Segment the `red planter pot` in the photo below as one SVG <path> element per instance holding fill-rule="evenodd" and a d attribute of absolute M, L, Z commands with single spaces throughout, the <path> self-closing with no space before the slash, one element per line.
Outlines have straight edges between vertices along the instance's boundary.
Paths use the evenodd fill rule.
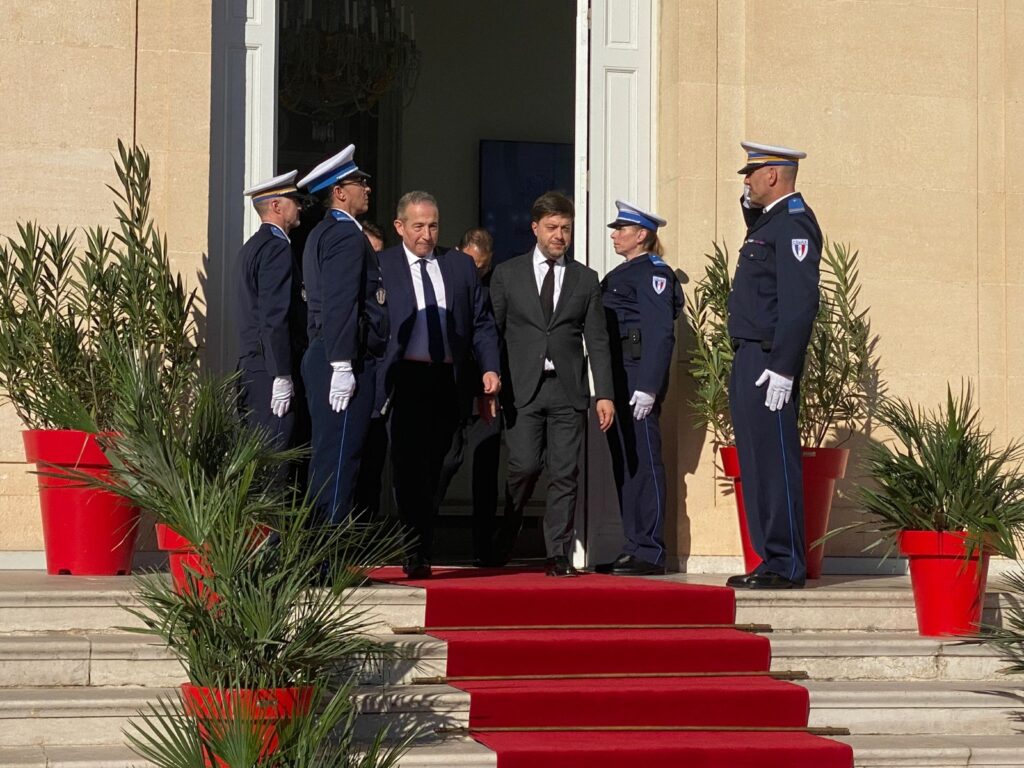
<path fill-rule="evenodd" d="M 314 689 L 310 686 L 273 689 L 253 689 L 225 690 L 194 686 L 187 682 L 181 686 L 184 710 L 186 714 L 196 719 L 201 734 L 205 737 L 218 734 L 218 727 L 226 729 L 226 725 L 217 725 L 228 721 L 242 719 L 251 726 L 261 742 L 260 759 L 267 758 L 278 749 L 278 725 L 294 717 L 308 714 L 311 708 Z M 216 755 L 205 750 L 205 765 L 209 768 L 229 768 L 228 764 Z"/>
<path fill-rule="evenodd" d="M 807 578 L 816 579 L 821 577 L 824 546 L 812 547 L 812 544 L 824 536 L 828 529 L 828 523 L 836 481 L 844 477 L 850 449 L 840 448 L 804 448 L 802 457 Z M 738 452 L 735 446 L 726 446 L 720 449 L 725 476 L 733 480 L 746 573 L 751 573 L 762 561 L 751 543 L 742 491 Z"/>
<path fill-rule="evenodd" d="M 977 548 L 969 558 L 970 549 L 965 534 L 933 531 L 902 531 L 899 536 L 899 551 L 908 558 L 918 623 L 919 633 L 925 636 L 970 635 L 978 633 L 982 614 L 989 561 L 989 550 Z"/>
<path fill-rule="evenodd" d="M 190 541 L 165 524 L 157 523 L 156 528 L 157 545 L 162 550 L 169 552 L 169 568 L 176 593 L 182 595 L 191 593 L 186 571 L 192 571 L 193 578 L 213 575 L 209 565 L 201 553 L 192 545 Z M 205 588 L 200 584 L 200 594 L 206 592 Z M 211 595 L 211 602 L 216 602 L 216 595 Z"/>
<path fill-rule="evenodd" d="M 111 466 L 93 434 L 75 430 L 25 430 L 23 439 L 27 461 L 37 464 L 41 512 L 48 574 L 93 575 L 125 575 L 130 573 L 137 534 L 139 510 L 116 494 L 85 486 L 83 481 L 61 472 L 62 467 L 103 479 L 109 477 Z"/>

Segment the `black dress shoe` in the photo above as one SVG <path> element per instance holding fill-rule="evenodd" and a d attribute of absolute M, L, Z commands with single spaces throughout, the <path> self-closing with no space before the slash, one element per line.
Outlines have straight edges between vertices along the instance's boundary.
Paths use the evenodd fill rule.
<path fill-rule="evenodd" d="M 634 576 L 651 575 L 662 575 L 666 572 L 664 566 L 658 565 L 633 556 L 628 556 L 623 560 L 616 561 L 613 565 L 611 572 L 614 575 L 630 575 Z"/>
<path fill-rule="evenodd" d="M 598 564 L 594 566 L 594 573 L 607 574 L 612 573 L 614 569 L 628 563 L 631 559 L 630 555 L 620 554 L 616 559 L 610 562 Z"/>
<path fill-rule="evenodd" d="M 403 565 L 403 570 L 407 577 L 411 579 L 423 579 L 430 578 L 432 574 L 431 564 L 422 558 L 412 558 Z"/>
<path fill-rule="evenodd" d="M 488 554 L 488 555 L 476 557 L 473 562 L 473 566 L 477 568 L 501 568 L 507 565 L 510 559 L 510 556 L 499 554 Z"/>
<path fill-rule="evenodd" d="M 759 574 L 753 572 L 751 573 L 736 575 L 729 577 L 726 582 L 726 586 L 736 589 L 742 589 L 749 588 L 751 579 Z"/>
<path fill-rule="evenodd" d="M 566 556 L 555 556 L 557 557 L 547 558 L 545 562 L 545 574 L 549 576 L 563 577 L 570 576 L 577 576 L 578 572 L 570 563 Z"/>
<path fill-rule="evenodd" d="M 748 580 L 748 588 L 753 589 L 799 589 L 804 587 L 804 580 L 795 581 L 770 572 L 758 574 L 754 574 Z"/>

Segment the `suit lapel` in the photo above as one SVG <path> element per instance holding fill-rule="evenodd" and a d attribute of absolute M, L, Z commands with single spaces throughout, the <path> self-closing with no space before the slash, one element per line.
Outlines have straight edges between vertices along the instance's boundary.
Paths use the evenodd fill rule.
<path fill-rule="evenodd" d="M 449 340 L 454 326 L 454 308 L 456 303 L 455 292 L 455 276 L 453 272 L 452 263 L 447 257 L 448 253 L 442 253 L 435 251 L 437 260 L 440 270 L 444 287 L 446 308 L 446 323 L 449 333 Z"/>

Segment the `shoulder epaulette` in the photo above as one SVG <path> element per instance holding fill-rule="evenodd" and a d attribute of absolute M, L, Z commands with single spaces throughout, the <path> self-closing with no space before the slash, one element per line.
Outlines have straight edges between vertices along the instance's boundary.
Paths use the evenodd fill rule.
<path fill-rule="evenodd" d="M 651 253 L 653 254 L 649 254 L 649 259 L 652 264 L 656 266 L 668 266 L 658 255 Z"/>
<path fill-rule="evenodd" d="M 802 198 L 798 196 L 788 199 L 788 211 L 790 215 L 794 215 L 802 213 L 806 211 Z"/>

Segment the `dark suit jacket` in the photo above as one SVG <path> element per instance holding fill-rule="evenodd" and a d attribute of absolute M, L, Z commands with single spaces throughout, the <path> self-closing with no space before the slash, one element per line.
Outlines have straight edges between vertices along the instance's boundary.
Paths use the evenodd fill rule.
<path fill-rule="evenodd" d="M 468 380 L 468 376 L 476 376 L 478 371 L 500 371 L 500 355 L 493 314 L 483 292 L 474 262 L 469 255 L 453 249 L 437 256 L 445 288 L 446 314 L 446 333 L 463 407 L 470 407 L 472 395 L 480 383 Z M 400 243 L 379 253 L 380 267 L 384 282 L 388 287 L 388 305 L 391 333 L 383 363 L 378 369 L 376 411 L 380 409 L 392 393 L 398 368 L 397 363 L 403 359 L 418 312 L 410 267 L 403 247 Z M 475 359 L 480 368 L 472 364 Z"/>
<path fill-rule="evenodd" d="M 552 360 L 569 401 L 580 411 L 589 406 L 589 388 L 583 344 L 585 338 L 598 399 L 613 399 L 614 393 L 609 344 L 598 276 L 595 271 L 579 263 L 567 260 L 561 291 L 550 322 L 545 322 L 536 281 L 532 251 L 502 263 L 495 268 L 490 287 L 490 295 L 499 334 L 503 337 L 508 373 L 503 379 L 503 392 L 517 408 L 528 404 L 536 394 L 546 358 Z"/>
<path fill-rule="evenodd" d="M 272 377 L 298 374 L 298 361 L 304 346 L 300 340 L 304 330 L 301 325 L 299 285 L 289 243 L 281 230 L 264 222 L 256 233 L 245 243 L 239 254 L 241 277 L 238 286 L 236 316 L 239 338 L 239 366 L 251 371 L 265 371 Z"/>

